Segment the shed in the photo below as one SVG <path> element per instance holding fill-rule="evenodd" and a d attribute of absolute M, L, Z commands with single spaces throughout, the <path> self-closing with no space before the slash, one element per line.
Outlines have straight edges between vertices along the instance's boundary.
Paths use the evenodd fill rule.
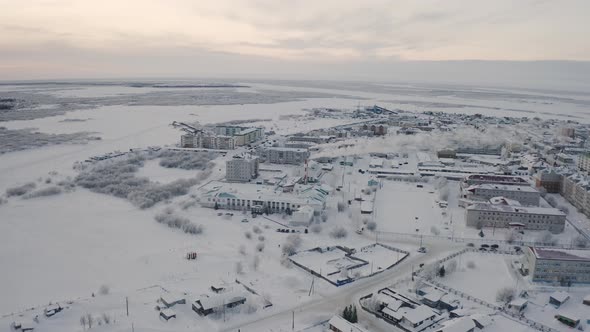
<path fill-rule="evenodd" d="M 167 321 L 172 318 L 176 318 L 176 314 L 173 310 L 169 309 L 162 309 L 164 310 L 160 311 L 160 315 L 158 315 Z"/>
<path fill-rule="evenodd" d="M 569 313 L 563 313 L 563 312 L 556 315 L 555 316 L 556 319 L 562 323 L 571 327 L 574 328 L 580 323 L 580 319 L 576 317 L 576 316 Z"/>
<path fill-rule="evenodd" d="M 361 214 L 372 214 L 373 212 L 373 202 L 371 201 L 362 201 L 361 203 L 360 210 Z"/>
<path fill-rule="evenodd" d="M 558 308 L 563 304 L 569 299 L 569 294 L 566 292 L 561 291 L 557 291 L 553 293 L 552 293 L 549 298 L 549 303 L 557 307 Z"/>
<path fill-rule="evenodd" d="M 28 331 L 32 331 L 34 330 L 34 326 L 30 323 L 22 323 L 21 326 L 21 331 L 24 332 Z"/>
<path fill-rule="evenodd" d="M 507 308 L 514 313 L 519 313 L 523 311 L 526 307 L 528 305 L 528 301 L 526 299 L 522 298 L 518 298 L 516 299 L 515 299 L 509 303 L 508 302 Z"/>
<path fill-rule="evenodd" d="M 186 303 L 186 299 L 181 297 L 175 296 L 171 294 L 167 293 L 169 294 L 165 294 L 160 297 L 161 302 L 168 308 L 172 307 L 177 304 L 184 304 Z"/>
<path fill-rule="evenodd" d="M 583 302 L 582 300 L 583 304 L 590 306 L 590 295 L 586 295 L 588 296 L 584 297 Z"/>
<path fill-rule="evenodd" d="M 475 314 L 470 316 L 471 318 L 479 329 L 483 329 L 488 326 L 492 324 L 493 322 L 492 318 L 489 315 L 485 314 Z"/>
<path fill-rule="evenodd" d="M 50 317 L 64 309 L 57 303 L 55 304 L 50 305 L 44 309 L 44 313 L 46 317 Z"/>

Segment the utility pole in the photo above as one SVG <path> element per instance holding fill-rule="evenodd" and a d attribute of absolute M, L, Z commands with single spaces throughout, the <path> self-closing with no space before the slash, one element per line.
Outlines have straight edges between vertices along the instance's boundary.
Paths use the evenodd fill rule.
<path fill-rule="evenodd" d="M 128 318 L 129 315 L 129 306 L 128 297 L 126 297 L 126 314 Z"/>
<path fill-rule="evenodd" d="M 294 332 L 294 311 L 292 311 L 292 329 Z"/>

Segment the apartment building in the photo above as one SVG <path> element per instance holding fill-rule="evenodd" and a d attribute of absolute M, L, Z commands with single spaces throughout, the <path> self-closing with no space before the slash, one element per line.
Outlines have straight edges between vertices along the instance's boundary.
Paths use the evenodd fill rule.
<path fill-rule="evenodd" d="M 561 189 L 561 195 L 569 202 L 580 211 L 590 217 L 590 177 L 578 173 L 563 178 Z"/>
<path fill-rule="evenodd" d="M 230 182 L 247 182 L 258 177 L 259 171 L 259 160 L 257 157 L 251 158 L 246 158 L 237 156 L 227 161 L 226 162 L 226 180 Z"/>
<path fill-rule="evenodd" d="M 582 155 L 578 157 L 577 169 L 581 172 L 587 175 L 590 175 L 590 153 Z"/>
<path fill-rule="evenodd" d="M 309 158 L 310 154 L 307 149 L 290 148 L 282 147 L 270 147 L 262 150 L 261 154 L 265 161 L 269 163 L 286 164 L 302 164 Z"/>
<path fill-rule="evenodd" d="M 526 250 L 526 258 L 532 278 L 533 282 L 545 282 L 558 283 L 563 285 L 576 284 L 586 284 L 590 283 L 590 250 L 577 250 L 530 247 Z"/>
<path fill-rule="evenodd" d="M 566 214 L 557 209 L 553 208 L 531 207 L 525 207 L 505 205 L 498 205 L 487 203 L 477 203 L 466 207 L 466 225 L 474 227 L 478 226 L 487 227 L 500 227 L 504 228 L 513 227 L 534 230 L 547 230 L 553 233 L 562 233 L 565 227 Z"/>

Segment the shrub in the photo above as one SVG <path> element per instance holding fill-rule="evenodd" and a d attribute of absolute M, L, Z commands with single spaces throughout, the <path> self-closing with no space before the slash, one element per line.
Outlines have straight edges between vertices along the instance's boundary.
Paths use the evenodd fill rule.
<path fill-rule="evenodd" d="M 264 250 L 265 246 L 265 244 L 261 242 L 260 242 L 256 245 L 256 249 L 258 252 L 262 252 Z"/>
<path fill-rule="evenodd" d="M 377 227 L 377 223 L 373 221 L 371 221 L 367 223 L 367 229 L 371 231 L 375 231 Z"/>
<path fill-rule="evenodd" d="M 505 287 L 498 290 L 496 296 L 496 301 L 500 302 L 507 303 L 511 302 L 514 298 L 516 293 L 515 289 L 511 287 Z"/>
<path fill-rule="evenodd" d="M 9 188 L 6 190 L 6 194 L 8 197 L 17 196 L 21 196 L 26 194 L 32 190 L 36 188 L 36 184 L 33 182 L 31 182 L 20 186 Z"/>
<path fill-rule="evenodd" d="M 195 224 L 191 222 L 188 218 L 181 217 L 176 215 L 172 209 L 166 208 L 162 213 L 158 214 L 154 217 L 157 222 L 164 224 L 171 228 L 177 228 L 182 230 L 188 234 L 199 234 L 203 233 L 204 229 L 202 225 Z"/>
<path fill-rule="evenodd" d="M 259 234 L 263 231 L 260 229 L 261 228 L 255 225 L 252 230 L 255 234 Z"/>
<path fill-rule="evenodd" d="M 468 261 L 467 263 L 467 267 L 471 269 L 474 269 L 476 266 L 475 262 L 471 261 Z"/>
<path fill-rule="evenodd" d="M 100 286 L 98 293 L 102 295 L 106 295 L 109 294 L 110 290 L 109 286 L 104 284 Z"/>
<path fill-rule="evenodd" d="M 28 199 L 47 196 L 57 195 L 62 193 L 62 189 L 60 187 L 56 186 L 53 186 L 49 187 L 37 190 L 24 195 L 23 198 Z"/>
<path fill-rule="evenodd" d="M 440 230 L 435 226 L 431 226 L 430 230 L 432 234 L 437 235 L 441 234 L 440 233 Z"/>
<path fill-rule="evenodd" d="M 170 168 L 177 168 L 189 170 L 204 170 L 212 167 L 209 162 L 217 157 L 217 155 L 211 152 L 188 152 L 167 150 L 159 153 L 158 157 L 160 158 L 159 166 Z"/>
<path fill-rule="evenodd" d="M 244 234 L 244 236 L 248 239 L 252 239 L 252 233 L 248 231 L 247 230 Z"/>
<path fill-rule="evenodd" d="M 265 239 L 264 235 L 259 235 L 258 238 L 259 241 L 263 242 Z"/>
<path fill-rule="evenodd" d="M 299 235 L 298 235 L 293 234 L 288 236 L 282 246 L 282 253 L 285 255 L 289 256 L 295 254 L 298 249 L 300 246 L 302 241 Z"/>
<path fill-rule="evenodd" d="M 330 231 L 330 236 L 337 239 L 345 238 L 347 236 L 347 232 L 345 228 L 341 226 L 339 226 L 334 228 L 333 228 L 331 232 Z"/>
<path fill-rule="evenodd" d="M 312 232 L 317 234 L 321 233 L 322 229 L 321 225 L 317 224 L 313 224 L 315 225 L 312 225 L 310 229 L 311 229 Z"/>

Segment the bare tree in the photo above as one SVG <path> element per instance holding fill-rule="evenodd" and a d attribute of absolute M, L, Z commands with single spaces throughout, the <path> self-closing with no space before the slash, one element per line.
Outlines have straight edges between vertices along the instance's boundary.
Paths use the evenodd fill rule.
<path fill-rule="evenodd" d="M 99 290 L 99 294 L 104 295 L 105 295 L 109 294 L 110 290 L 109 286 L 104 284 L 100 286 Z"/>
<path fill-rule="evenodd" d="M 264 243 L 261 242 L 256 245 L 256 249 L 258 252 L 262 252 L 263 251 L 265 247 Z"/>
<path fill-rule="evenodd" d="M 86 315 L 84 315 L 80 317 L 80 323 L 83 327 L 84 331 L 86 328 L 87 323 L 87 319 Z"/>
<path fill-rule="evenodd" d="M 474 269 L 476 266 L 475 262 L 471 261 L 468 261 L 467 263 L 467 267 L 471 269 Z"/>
<path fill-rule="evenodd" d="M 257 256 L 254 256 L 252 263 L 252 267 L 253 271 L 257 271 L 260 264 L 260 257 L 256 255 Z"/>
<path fill-rule="evenodd" d="M 240 262 L 236 262 L 235 267 L 235 272 L 238 274 L 243 274 L 244 270 L 243 272 L 243 264 Z"/>
<path fill-rule="evenodd" d="M 93 318 L 92 314 L 88 313 L 86 316 L 86 320 L 88 325 L 88 329 L 91 329 L 94 322 L 94 316 Z"/>
<path fill-rule="evenodd" d="M 440 230 L 435 226 L 431 226 L 430 230 L 432 234 L 436 235 L 440 235 Z"/>
<path fill-rule="evenodd" d="M 373 221 L 371 221 L 367 223 L 367 229 L 371 231 L 375 231 L 377 227 L 377 223 Z"/>
<path fill-rule="evenodd" d="M 511 302 L 514 298 L 517 290 L 511 287 L 503 287 L 497 291 L 496 297 L 496 301 L 500 302 L 507 303 Z"/>

